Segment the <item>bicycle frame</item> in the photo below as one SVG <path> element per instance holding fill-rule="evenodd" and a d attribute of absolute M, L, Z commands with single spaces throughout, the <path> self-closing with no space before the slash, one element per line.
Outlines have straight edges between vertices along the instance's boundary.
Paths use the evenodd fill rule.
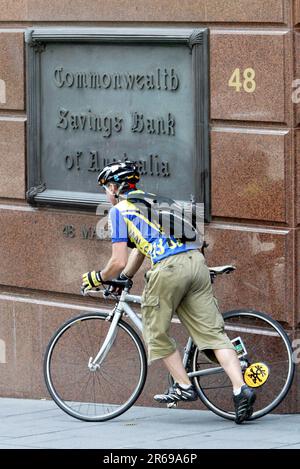
<path fill-rule="evenodd" d="M 138 316 L 127 303 L 127 301 L 137 304 L 141 304 L 141 296 L 129 294 L 126 288 L 124 289 L 121 294 L 119 301 L 112 312 L 108 317 L 107 320 L 112 319 L 111 325 L 104 341 L 100 349 L 95 358 L 90 357 L 88 366 L 90 370 L 94 371 L 98 368 L 104 360 L 112 346 L 117 336 L 117 325 L 119 321 L 124 313 L 142 334 L 143 329 L 142 322 Z M 190 378 L 201 376 L 205 376 L 224 372 L 223 367 L 214 367 L 202 370 L 187 373 Z M 190 336 L 184 349 L 183 364 L 185 368 L 186 368 L 193 343 L 192 339 Z"/>

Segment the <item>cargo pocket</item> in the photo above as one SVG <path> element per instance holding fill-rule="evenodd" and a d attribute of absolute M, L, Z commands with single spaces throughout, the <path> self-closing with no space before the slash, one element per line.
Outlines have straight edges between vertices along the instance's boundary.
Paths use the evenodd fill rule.
<path fill-rule="evenodd" d="M 143 295 L 141 304 L 142 308 L 154 308 L 158 309 L 159 307 L 159 297 L 157 296 L 152 295 L 148 295 L 146 291 L 145 295 Z"/>
<path fill-rule="evenodd" d="M 217 309 L 216 316 L 216 327 L 220 328 L 222 331 L 223 332 L 224 332 L 225 326 L 223 316 L 220 310 L 217 298 L 215 296 L 214 298 L 214 302 Z"/>
<path fill-rule="evenodd" d="M 159 297 L 150 295 L 146 292 L 142 300 L 141 307 L 142 317 L 143 331 L 143 335 L 145 342 L 149 345 L 153 336 L 153 324 L 157 324 L 154 316 L 156 316 L 159 308 Z"/>

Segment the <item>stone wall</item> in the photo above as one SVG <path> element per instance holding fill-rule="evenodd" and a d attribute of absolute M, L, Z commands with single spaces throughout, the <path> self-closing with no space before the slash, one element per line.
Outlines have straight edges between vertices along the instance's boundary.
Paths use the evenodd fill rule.
<path fill-rule="evenodd" d="M 123 26 L 206 26 L 210 28 L 212 199 L 212 221 L 206 230 L 209 247 L 207 255 L 209 265 L 234 263 L 238 272 L 216 281 L 215 290 L 223 310 L 240 307 L 250 307 L 265 311 L 283 323 L 293 337 L 299 335 L 299 249 L 300 198 L 299 185 L 300 107 L 292 102 L 293 80 L 300 77 L 300 0 L 148 0 L 96 0 L 87 4 L 86 0 L 13 0 L 9 2 L 0 0 L 0 257 L 0 333 L 1 345 L 0 368 L 0 396 L 43 397 L 47 395 L 42 376 L 42 359 L 46 344 L 56 327 L 62 320 L 76 314 L 80 308 L 95 307 L 97 302 L 79 297 L 80 273 L 104 265 L 110 254 L 110 243 L 81 237 L 81 228 L 95 225 L 95 216 L 88 212 L 54 208 L 34 208 L 26 203 L 26 74 L 24 32 L 29 26 Z M 162 390 L 165 373 L 160 365 L 152 365 L 148 383 L 140 402 L 152 405 L 152 393 Z M 286 400 L 284 410 L 300 411 L 299 390 L 296 385 Z M 76 236 L 70 239 L 64 238 L 63 229 L 65 225 L 75 226 Z M 174 324 L 174 332 L 180 343 L 184 342 L 184 333 Z M 134 291 L 142 289 L 142 275 L 140 275 Z"/>

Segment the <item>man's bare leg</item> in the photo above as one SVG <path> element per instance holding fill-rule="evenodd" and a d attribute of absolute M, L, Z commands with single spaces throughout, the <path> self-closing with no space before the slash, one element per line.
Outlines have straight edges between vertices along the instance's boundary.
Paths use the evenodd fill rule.
<path fill-rule="evenodd" d="M 167 404 L 168 407 L 172 407 L 177 406 L 177 402 L 180 401 L 188 402 L 197 400 L 198 396 L 196 391 L 194 387 L 191 383 L 184 367 L 183 366 L 181 357 L 179 352 L 177 350 L 162 360 L 171 374 L 176 384 L 168 389 L 164 394 L 158 394 L 153 397 L 157 402 Z"/>
<path fill-rule="evenodd" d="M 222 349 L 218 350 L 213 350 L 220 364 L 221 365 L 231 381 L 234 390 L 239 388 L 245 384 L 243 378 L 241 370 L 240 362 L 235 351 L 231 349 Z M 191 383 L 189 378 L 183 365 L 182 360 L 178 349 L 170 355 L 162 359 L 173 378 L 176 382 L 187 385 Z"/>
<path fill-rule="evenodd" d="M 163 361 L 173 378 L 175 382 L 182 384 L 190 385 L 191 383 L 182 362 L 182 359 L 178 350 L 177 350 L 170 355 L 164 358 L 163 357 Z"/>
<path fill-rule="evenodd" d="M 233 388 L 233 390 L 237 390 L 245 384 L 243 379 L 243 375 L 242 375 L 240 362 L 235 351 L 231 349 L 222 349 L 218 350 L 213 350 L 220 364 L 225 371 L 231 381 Z"/>

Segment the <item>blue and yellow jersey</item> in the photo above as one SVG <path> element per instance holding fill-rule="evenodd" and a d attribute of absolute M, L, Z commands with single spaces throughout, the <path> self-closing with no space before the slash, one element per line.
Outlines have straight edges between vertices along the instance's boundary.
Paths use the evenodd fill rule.
<path fill-rule="evenodd" d="M 142 213 L 136 205 L 127 200 L 123 200 L 116 205 L 112 207 L 109 214 L 112 233 L 112 242 L 127 242 L 129 247 L 136 247 L 142 254 L 151 259 L 153 264 L 163 259 L 198 247 L 191 243 L 186 244 L 172 236 L 168 237 L 165 235 L 162 229 L 157 223 L 149 221 L 146 216 Z"/>

